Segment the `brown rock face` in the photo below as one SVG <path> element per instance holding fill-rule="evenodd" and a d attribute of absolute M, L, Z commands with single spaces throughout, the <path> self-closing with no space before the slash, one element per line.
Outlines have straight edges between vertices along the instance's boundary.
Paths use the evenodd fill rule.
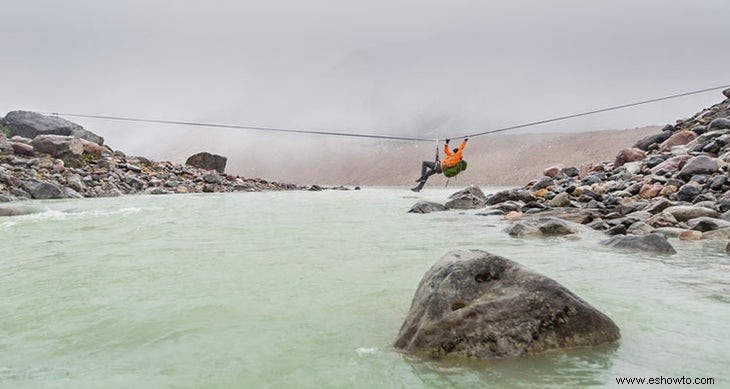
<path fill-rule="evenodd" d="M 654 184 L 649 184 L 647 183 L 642 186 L 639 192 L 639 196 L 644 199 L 648 199 L 653 198 L 659 195 L 659 194 L 665 187 L 661 184 L 656 183 Z"/>
<path fill-rule="evenodd" d="M 677 171 L 682 167 L 683 167 L 687 160 L 691 158 L 689 155 L 681 155 L 672 157 L 661 163 L 652 168 L 651 169 L 651 173 L 655 174 L 660 171 L 668 171 L 672 172 Z"/>
<path fill-rule="evenodd" d="M 69 136 L 55 135 L 39 135 L 30 142 L 36 152 L 49 154 L 55 157 L 61 157 L 79 155 L 83 154 L 83 148 L 82 141 L 78 138 Z"/>
<path fill-rule="evenodd" d="M 620 336 L 619 329 L 612 320 L 558 283 L 507 259 L 479 250 L 450 252 L 434 265 L 423 277 L 416 292 L 409 312 L 395 342 L 395 347 L 406 352 L 436 356 L 451 356 L 490 359 L 520 357 L 556 349 L 593 346 L 618 340 Z"/>
<path fill-rule="evenodd" d="M 675 146 L 684 145 L 688 143 L 697 138 L 698 135 L 692 131 L 679 131 L 670 136 L 667 140 L 662 143 L 660 147 L 660 151 L 669 151 Z"/>
<path fill-rule="evenodd" d="M 631 162 L 640 161 L 646 157 L 646 153 L 644 151 L 637 148 L 627 148 L 629 149 L 624 149 L 619 152 L 615 159 L 614 164 L 614 169 L 624 165 L 626 163 Z"/>
<path fill-rule="evenodd" d="M 188 165 L 207 170 L 215 170 L 220 173 L 224 173 L 227 161 L 226 157 L 205 152 L 203 152 L 190 156 L 187 160 L 185 164 Z"/>
<path fill-rule="evenodd" d="M 558 165 L 554 165 L 547 168 L 543 171 L 543 175 L 550 177 L 555 177 L 565 166 L 562 164 L 556 164 Z"/>

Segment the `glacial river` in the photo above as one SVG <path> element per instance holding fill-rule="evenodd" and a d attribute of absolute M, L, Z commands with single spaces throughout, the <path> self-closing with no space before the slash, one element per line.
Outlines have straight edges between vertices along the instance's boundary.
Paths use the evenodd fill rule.
<path fill-rule="evenodd" d="M 672 242 L 679 254 L 664 256 L 615 251 L 596 245 L 603 235 L 589 231 L 578 238 L 515 239 L 502 232 L 505 222 L 498 217 L 475 216 L 476 211 L 454 211 L 420 215 L 406 213 L 419 198 L 444 202 L 455 189 L 428 189 L 418 195 L 402 188 L 366 188 L 359 191 L 288 192 L 155 196 L 25 202 L 36 214 L 0 219 L 0 387 L 126 388 L 167 387 L 293 388 L 588 387 L 613 387 L 621 377 L 669 377 L 714 378 L 716 387 L 730 387 L 730 255 L 724 253 L 724 242 Z M 410 305 L 416 286 L 429 267 L 449 250 L 479 248 L 511 259 L 560 282 L 612 318 L 622 330 L 622 340 L 616 345 L 506 361 L 422 360 L 399 354 L 391 346 Z"/>

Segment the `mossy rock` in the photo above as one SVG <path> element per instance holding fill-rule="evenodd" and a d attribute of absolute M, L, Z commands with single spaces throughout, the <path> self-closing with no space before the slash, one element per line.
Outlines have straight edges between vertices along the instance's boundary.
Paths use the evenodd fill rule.
<path fill-rule="evenodd" d="M 84 154 L 63 158 L 64 166 L 72 168 L 82 168 L 90 164 L 94 164 L 98 162 L 100 157 L 96 156 L 98 155 L 85 153 Z"/>

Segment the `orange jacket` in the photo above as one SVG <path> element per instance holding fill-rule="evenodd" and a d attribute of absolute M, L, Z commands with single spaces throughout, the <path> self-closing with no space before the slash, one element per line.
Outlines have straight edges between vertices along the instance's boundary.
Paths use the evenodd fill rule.
<path fill-rule="evenodd" d="M 449 145 L 447 144 L 444 145 L 444 152 L 446 156 L 441 164 L 442 169 L 455 166 L 458 162 L 462 160 L 463 151 L 466 145 L 466 140 L 463 140 L 460 144 L 456 153 L 452 152 L 449 148 Z"/>

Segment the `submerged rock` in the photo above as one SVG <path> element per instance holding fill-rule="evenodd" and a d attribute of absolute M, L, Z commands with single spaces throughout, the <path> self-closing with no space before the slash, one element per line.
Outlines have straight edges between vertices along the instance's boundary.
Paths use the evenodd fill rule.
<path fill-rule="evenodd" d="M 598 243 L 605 246 L 626 249 L 632 249 L 663 254 L 676 254 L 676 251 L 668 241 L 666 236 L 654 233 L 644 235 L 617 235 Z"/>
<path fill-rule="evenodd" d="M 474 209 L 483 208 L 485 205 L 485 200 L 472 194 L 467 193 L 459 196 L 448 201 L 444 206 L 448 209 Z"/>
<path fill-rule="evenodd" d="M 438 203 L 427 201 L 420 201 L 412 206 L 408 213 L 415 213 L 422 214 L 434 212 L 445 211 L 446 207 L 443 205 Z"/>
<path fill-rule="evenodd" d="M 612 320 L 554 280 L 534 272 L 508 259 L 479 250 L 449 252 L 425 274 L 418 287 L 409 312 L 395 342 L 395 347 L 406 352 L 434 356 L 449 356 L 490 359 L 521 357 L 558 349 L 594 346 L 619 340 L 620 330 Z"/>
<path fill-rule="evenodd" d="M 448 209 L 471 209 L 484 208 L 486 197 L 480 188 L 473 185 L 454 193 L 448 198 L 450 199 L 444 206 Z"/>
<path fill-rule="evenodd" d="M 0 217 L 9 216 L 16 216 L 23 215 L 31 213 L 31 210 L 27 208 L 15 206 L 0 206 Z"/>
<path fill-rule="evenodd" d="M 537 236 L 557 236 L 574 234 L 578 232 L 578 229 L 570 225 L 567 221 L 553 217 L 539 217 L 541 218 L 528 219 L 516 222 L 510 226 L 505 230 L 509 235 L 514 237 Z"/>

